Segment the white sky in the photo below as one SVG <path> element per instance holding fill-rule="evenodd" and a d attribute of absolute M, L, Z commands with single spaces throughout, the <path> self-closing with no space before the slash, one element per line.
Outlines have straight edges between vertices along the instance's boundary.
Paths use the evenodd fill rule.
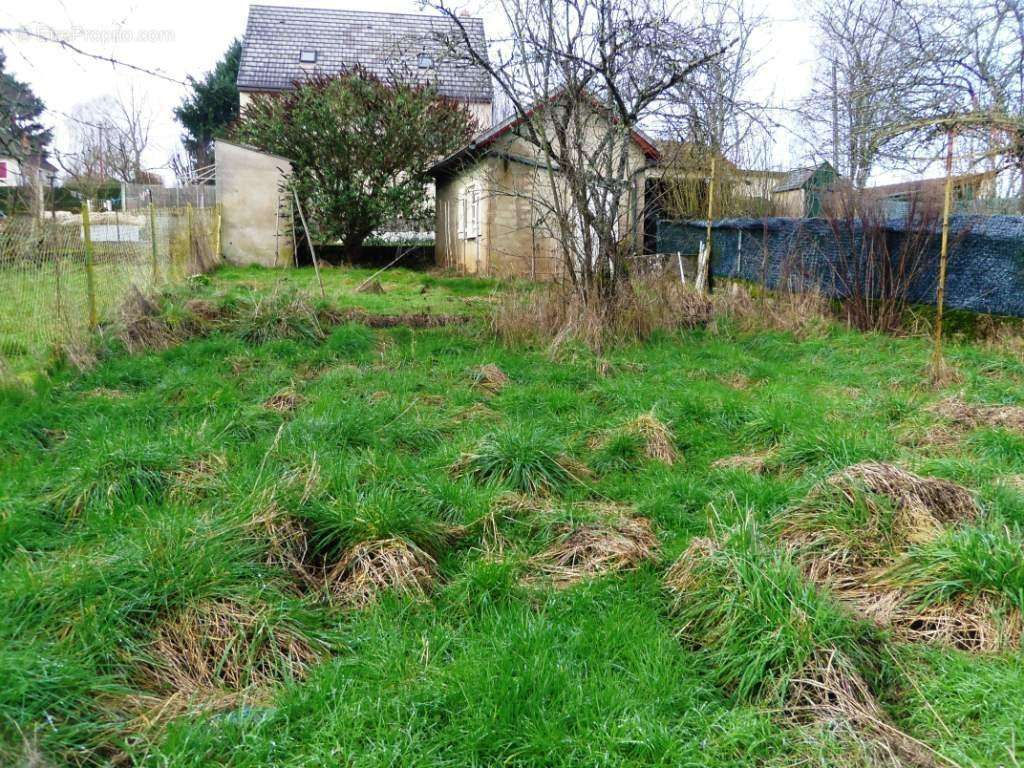
<path fill-rule="evenodd" d="M 163 72 L 176 79 L 201 75 L 216 63 L 232 39 L 244 33 L 248 2 L 241 0 L 4 0 L 0 15 L 0 28 L 25 27 L 67 39 L 81 49 Z M 66 114 L 79 104 L 100 96 L 124 94 L 131 89 L 143 96 L 154 118 L 147 164 L 169 181 L 168 158 L 179 149 L 180 126 L 174 121 L 172 110 L 186 93 L 183 86 L 85 58 L 51 44 L 15 35 L 2 35 L 0 45 L 7 55 L 7 68 L 20 79 L 29 83 L 51 111 L 45 117 L 56 130 L 55 146 L 59 151 L 68 141 Z M 809 89 L 815 52 L 805 4 L 797 0 L 761 0 L 768 21 L 755 44 L 763 63 L 753 96 L 771 99 L 777 105 L 791 105 Z M 262 0 L 267 4 L 408 12 L 422 12 L 418 0 L 377 0 L 372 5 L 354 0 Z M 773 162 L 781 167 L 799 164 L 805 151 L 787 127 L 776 130 Z M 483 17 L 489 36 L 498 37 L 502 31 L 491 0 L 465 0 L 464 10 Z M 792 124 L 784 110 L 772 115 L 784 124 Z"/>

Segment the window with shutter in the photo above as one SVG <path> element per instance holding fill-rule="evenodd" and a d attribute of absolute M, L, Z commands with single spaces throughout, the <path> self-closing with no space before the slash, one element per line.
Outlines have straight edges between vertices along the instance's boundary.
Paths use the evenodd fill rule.
<path fill-rule="evenodd" d="M 464 194 L 458 197 L 457 206 L 457 217 L 458 237 L 461 239 L 465 239 L 466 235 L 466 216 L 467 212 L 466 207 L 466 198 Z"/>

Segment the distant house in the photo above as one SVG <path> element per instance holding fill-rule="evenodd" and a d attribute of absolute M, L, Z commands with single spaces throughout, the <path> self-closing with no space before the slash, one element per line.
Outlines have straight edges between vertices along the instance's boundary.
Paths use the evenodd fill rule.
<path fill-rule="evenodd" d="M 337 74 L 357 66 L 380 78 L 415 84 L 434 84 L 440 95 L 465 103 L 481 129 L 492 125 L 493 89 L 489 74 L 470 60 L 457 25 L 445 16 L 251 5 L 244 37 L 237 81 L 242 108 L 254 94 L 286 91 L 293 88 L 293 83 L 316 74 Z M 486 50 L 486 38 L 482 19 L 468 18 L 461 19 L 476 50 Z"/>
<path fill-rule="evenodd" d="M 867 198 L 882 203 L 890 215 L 898 215 L 904 212 L 910 204 L 940 207 L 945 198 L 946 177 L 937 177 L 869 187 L 864 191 Z M 991 171 L 954 176 L 952 180 L 952 202 L 955 211 L 970 211 L 974 202 L 982 198 L 995 197 L 997 174 Z"/>
<path fill-rule="evenodd" d="M 31 154 L 21 160 L 12 156 L 0 157 L 0 188 L 27 187 L 41 187 L 49 185 L 51 176 L 55 178 L 59 170 L 39 154 Z"/>
<path fill-rule="evenodd" d="M 823 162 L 819 165 L 791 170 L 771 190 L 773 203 L 779 215 L 797 218 L 809 218 L 818 217 L 823 214 L 823 205 L 829 191 L 835 187 L 840 178 L 834 167 L 829 162 Z"/>
<path fill-rule="evenodd" d="M 473 140 L 432 167 L 436 188 L 436 227 L 435 252 L 437 264 L 465 273 L 550 279 L 562 274 L 563 249 L 558 239 L 552 235 L 552 184 L 538 148 L 524 138 L 523 118 L 514 116 L 477 135 Z M 619 227 L 623 238 L 642 248 L 645 175 L 656 163 L 660 155 L 653 142 L 639 131 L 632 131 L 629 155 L 630 200 Z M 588 120 L 607 121 L 608 116 L 595 110 Z M 600 126 L 594 123 L 595 136 L 600 136 Z"/>

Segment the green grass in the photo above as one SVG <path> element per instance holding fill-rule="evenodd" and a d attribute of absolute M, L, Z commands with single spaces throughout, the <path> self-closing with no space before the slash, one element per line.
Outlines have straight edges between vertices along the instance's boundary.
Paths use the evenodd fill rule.
<path fill-rule="evenodd" d="M 168 298 L 165 310 L 186 329 L 185 300 L 205 297 L 233 312 L 197 337 L 161 351 L 128 355 L 108 340 L 98 365 L 82 374 L 58 366 L 0 395 L 0 763 L 13 765 L 33 754 L 54 765 L 295 766 L 325 765 L 700 766 L 835 764 L 845 757 L 836 742 L 779 720 L 777 707 L 789 681 L 818 647 L 836 648 L 877 690 L 894 724 L 962 765 L 1008 765 L 1024 756 L 1024 666 L 1019 653 L 981 655 L 889 641 L 805 582 L 773 540 L 772 523 L 838 468 L 864 460 L 890 461 L 965 484 L 979 494 L 984 518 L 916 553 L 906 581 L 951 594 L 999 594 L 1020 605 L 1019 531 L 1024 522 L 1020 436 L 987 428 L 943 448 L 914 439 L 936 423 L 927 404 L 950 394 L 921 387 L 930 349 L 924 340 L 858 334 L 839 328 L 801 342 L 782 332 L 740 334 L 722 322 L 718 330 L 669 334 L 605 353 L 613 373 L 597 375 L 599 359 L 575 347 L 553 361 L 543 349 L 502 347 L 489 333 L 485 314 L 499 283 L 394 270 L 382 276 L 385 295 L 353 293 L 370 270 L 323 270 L 329 305 L 381 313 L 464 314 L 470 322 L 431 329 L 375 329 L 284 310 L 295 295 L 320 296 L 312 270 L 223 269 Z M 624 503 L 649 519 L 662 545 L 659 562 L 558 590 L 522 578 L 561 529 L 586 517 L 579 502 Z M 244 680 L 276 680 L 207 709 L 162 708 L 170 695 L 159 644 L 168 626 L 228 601 L 255 617 L 224 652 L 223 664 L 241 665 Z M 355 542 L 384 538 L 408 540 L 434 558 L 437 578 L 426 599 L 389 595 L 361 611 L 331 601 L 299 579 L 280 553 L 302 544 L 309 565 L 331 565 Z M 1024 362 L 988 348 L 954 343 L 949 350 L 967 400 L 998 404 L 1024 401 Z M 677 612 L 662 583 L 666 569 L 692 541 L 738 525 L 761 529 L 757 535 L 733 540 L 701 596 Z M 679 458 L 673 465 L 647 458 L 637 442 L 613 437 L 638 414 L 653 412 L 671 429 Z M 498 499 L 514 491 L 534 497 L 548 512 L 534 519 L 500 521 L 502 549 L 488 530 Z M 772 456 L 765 474 L 711 468 L 719 458 L 766 451 Z M 315 653 L 306 673 L 274 650 L 297 636 Z M 511 381 L 496 393 L 479 386 L 476 372 L 485 364 L 497 364 Z M 263 403 L 285 389 L 301 396 L 294 411 L 275 411 Z"/>

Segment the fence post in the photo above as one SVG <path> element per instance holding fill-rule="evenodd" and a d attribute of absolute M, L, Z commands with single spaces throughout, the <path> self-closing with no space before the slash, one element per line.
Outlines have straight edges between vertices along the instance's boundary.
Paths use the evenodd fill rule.
<path fill-rule="evenodd" d="M 151 254 L 152 282 L 155 287 L 159 281 L 158 256 L 157 229 L 155 207 L 151 199 L 149 203 L 149 208 L 151 232 Z"/>
<path fill-rule="evenodd" d="M 186 276 L 188 265 L 194 263 L 193 242 L 193 208 L 191 202 L 186 203 L 187 213 L 188 237 L 188 260 L 183 271 L 182 277 Z"/>
<path fill-rule="evenodd" d="M 212 209 L 213 223 L 213 232 L 214 258 L 220 262 L 222 210 L 219 203 L 215 203 Z"/>
<path fill-rule="evenodd" d="M 87 286 L 88 320 L 90 330 L 95 330 L 98 325 L 98 319 L 96 303 L 95 281 L 89 213 L 89 201 L 85 200 L 81 209 L 82 215 L 83 237 Z"/>

